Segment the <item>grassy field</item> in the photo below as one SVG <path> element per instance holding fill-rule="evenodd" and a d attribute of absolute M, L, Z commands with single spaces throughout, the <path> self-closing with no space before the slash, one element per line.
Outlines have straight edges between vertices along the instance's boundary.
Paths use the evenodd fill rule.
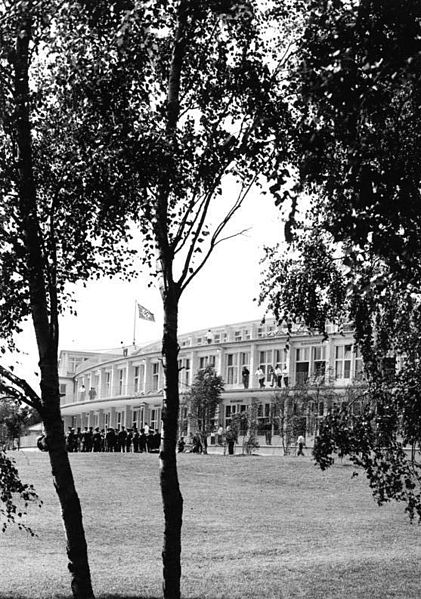
<path fill-rule="evenodd" d="M 390 598 L 413 599 L 421 597 L 421 528 L 410 524 L 401 506 L 393 504 L 380 508 L 375 505 L 363 476 L 352 477 L 353 468 L 348 465 L 336 465 L 327 473 L 320 472 L 308 458 L 280 457 L 203 456 L 183 453 L 178 461 L 184 502 L 182 593 L 187 599 L 287 599 L 291 598 L 322 599 L 380 599 Z M 84 515 L 93 580 L 97 597 L 154 598 L 161 596 L 161 547 L 163 526 L 156 454 L 70 454 Z M 21 453 L 16 456 L 23 480 L 35 484 L 44 504 L 42 510 L 32 506 L 27 521 L 40 536 L 33 539 L 14 528 L 0 536 L 0 598 L 33 598 L 70 597 L 60 513 L 49 473 L 48 455 L 34 452 Z"/>

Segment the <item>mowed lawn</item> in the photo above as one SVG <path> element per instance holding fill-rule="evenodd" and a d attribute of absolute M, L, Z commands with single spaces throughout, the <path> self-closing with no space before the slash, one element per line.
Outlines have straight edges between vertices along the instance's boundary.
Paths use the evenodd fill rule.
<path fill-rule="evenodd" d="M 339 464 L 323 474 L 309 458 L 282 457 L 198 455 L 184 454 L 179 457 L 179 470 L 184 501 L 182 594 L 187 599 L 321 598 L 350 599 L 421 598 L 421 527 L 410 524 L 402 506 L 393 503 L 379 509 L 373 500 L 363 474 L 352 478 L 353 466 Z M 161 596 L 161 552 L 163 525 L 158 473 L 158 457 L 153 454 L 92 454 L 70 454 L 83 510 L 94 586 L 97 597 L 154 598 Z M 23 480 L 34 483 L 44 503 L 43 508 L 31 507 L 27 521 L 40 536 L 32 538 L 13 527 L 0 537 L 0 597 L 31 598 L 71 597 L 60 514 L 50 475 L 48 456 L 39 452 L 22 452 L 15 454 Z"/>

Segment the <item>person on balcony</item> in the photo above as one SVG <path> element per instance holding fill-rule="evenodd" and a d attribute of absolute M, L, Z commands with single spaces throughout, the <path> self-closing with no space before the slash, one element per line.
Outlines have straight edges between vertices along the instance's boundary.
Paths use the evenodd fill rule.
<path fill-rule="evenodd" d="M 282 378 L 283 374 L 279 364 L 277 364 L 275 369 L 276 385 L 277 387 L 281 388 L 282 386 Z"/>
<path fill-rule="evenodd" d="M 247 389 L 249 388 L 249 379 L 250 373 L 247 367 L 245 366 L 243 366 L 242 371 L 242 380 L 244 388 Z"/>
<path fill-rule="evenodd" d="M 255 373 L 258 379 L 260 389 L 265 388 L 265 374 L 262 368 L 260 366 Z"/>

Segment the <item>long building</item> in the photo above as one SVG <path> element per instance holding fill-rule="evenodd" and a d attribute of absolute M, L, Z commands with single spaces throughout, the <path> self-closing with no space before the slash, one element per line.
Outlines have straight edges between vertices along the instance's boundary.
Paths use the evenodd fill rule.
<path fill-rule="evenodd" d="M 183 404 L 183 398 L 199 369 L 212 365 L 225 381 L 225 390 L 215 425 L 228 426 L 234 415 L 246 411 L 253 403 L 258 405 L 258 429 L 262 435 L 272 417 L 275 393 L 282 393 L 293 400 L 306 388 L 308 393 L 314 393 L 327 383 L 330 390 L 340 398 L 354 381 L 360 379 L 362 372 L 362 359 L 355 345 L 351 327 L 344 327 L 342 331 L 331 327 L 327 341 L 320 335 L 312 334 L 304 327 L 297 327 L 289 336 L 285 328 L 277 328 L 273 321 L 252 321 L 199 330 L 179 336 L 180 391 L 181 395 L 180 434 L 188 432 L 188 405 Z M 125 348 L 118 354 L 93 353 L 63 350 L 60 354 L 60 379 L 61 407 L 65 427 L 133 427 L 142 428 L 145 424 L 154 429 L 160 429 L 164 380 L 160 341 L 138 348 Z M 330 407 L 330 403 L 319 398 L 317 405 L 307 406 L 307 436 L 314 434 L 314 426 L 310 426 L 308 419 L 321 417 Z M 243 377 L 244 367 L 250 372 L 248 381 Z M 282 376 L 274 377 L 275 368 Z M 277 427 L 272 428 L 272 433 L 277 433 Z"/>

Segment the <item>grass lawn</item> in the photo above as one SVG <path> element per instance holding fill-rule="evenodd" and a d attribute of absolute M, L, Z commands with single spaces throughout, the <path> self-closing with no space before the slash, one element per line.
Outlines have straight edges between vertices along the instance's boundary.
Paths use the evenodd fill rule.
<path fill-rule="evenodd" d="M 184 500 L 182 594 L 187 599 L 287 599 L 291 598 L 322 599 L 383 599 L 387 598 L 418 599 L 421 595 L 421 528 L 417 525 L 411 525 L 401 505 L 393 504 L 378 508 L 362 475 L 352 478 L 353 466 L 338 464 L 324 474 L 314 466 L 310 458 L 201 455 L 183 454 L 179 458 L 179 470 Z M 94 588 L 98 598 L 155 598 L 161 596 L 161 550 L 163 523 L 158 476 L 158 457 L 152 454 L 92 454 L 69 454 L 84 514 Z M 15 455 L 23 481 L 33 482 L 44 503 L 42 509 L 30 507 L 27 523 L 40 535 L 33 539 L 13 526 L 0 536 L 0 597 L 18 599 L 71 597 L 58 503 L 50 476 L 48 456 L 39 452 L 21 452 Z"/>

